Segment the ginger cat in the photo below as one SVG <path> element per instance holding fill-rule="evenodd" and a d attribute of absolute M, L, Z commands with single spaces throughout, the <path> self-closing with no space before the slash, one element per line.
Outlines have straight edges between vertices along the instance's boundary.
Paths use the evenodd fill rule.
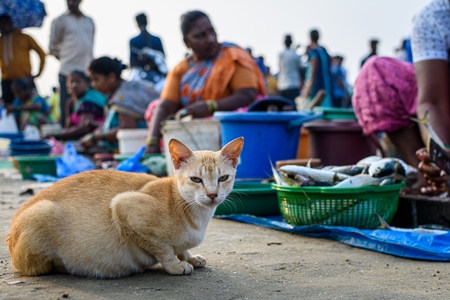
<path fill-rule="evenodd" d="M 169 274 L 179 275 L 192 273 L 194 267 L 205 267 L 206 261 L 201 255 L 192 255 L 190 249 L 199 245 L 204 239 L 207 226 L 212 217 L 217 206 L 224 201 L 233 188 L 237 162 L 243 146 L 243 138 L 237 138 L 226 145 L 219 151 L 192 151 L 178 140 L 172 139 L 169 144 L 169 148 L 175 171 L 175 177 L 158 178 L 152 175 L 120 172 L 116 171 L 91 171 L 75 175 L 59 181 L 27 201 L 14 215 L 7 241 L 12 260 L 12 265 L 24 275 L 31 276 L 43 275 L 52 272 L 62 272 L 80 276 L 100 278 L 117 278 L 144 271 L 159 262 Z"/>

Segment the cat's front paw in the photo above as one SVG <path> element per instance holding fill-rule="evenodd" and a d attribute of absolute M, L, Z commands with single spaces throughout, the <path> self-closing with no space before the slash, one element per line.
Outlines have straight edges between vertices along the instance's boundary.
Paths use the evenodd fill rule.
<path fill-rule="evenodd" d="M 196 255 L 191 257 L 186 261 L 189 263 L 193 266 L 196 267 L 205 267 L 206 265 L 206 260 L 203 256 L 199 255 Z"/>
<path fill-rule="evenodd" d="M 165 266 L 166 271 L 170 274 L 173 275 L 188 275 L 192 273 L 194 269 L 193 265 L 185 261 L 181 261 L 175 265 Z"/>

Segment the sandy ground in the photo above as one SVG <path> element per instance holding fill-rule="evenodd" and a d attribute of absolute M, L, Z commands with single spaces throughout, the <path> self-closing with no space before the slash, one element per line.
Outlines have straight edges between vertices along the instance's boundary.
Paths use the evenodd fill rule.
<path fill-rule="evenodd" d="M 63 274 L 38 277 L 23 277 L 11 267 L 9 254 L 4 243 L 0 243 L 0 299 L 184 299 L 234 299 L 383 299 L 450 299 L 450 264 L 410 260 L 352 247 L 330 240 L 310 238 L 232 221 L 213 219 L 208 229 L 205 242 L 193 251 L 207 258 L 207 267 L 195 270 L 193 274 L 188 276 L 170 276 L 163 270 L 157 269 L 126 278 L 113 280 L 96 280 L 75 277 Z M 15 179 L 8 171 L 3 170 L 0 174 L 0 235 L 3 239 L 8 233 L 11 218 L 20 205 L 32 196 L 19 194 L 30 187 L 38 192 L 39 188 L 34 182 Z"/>

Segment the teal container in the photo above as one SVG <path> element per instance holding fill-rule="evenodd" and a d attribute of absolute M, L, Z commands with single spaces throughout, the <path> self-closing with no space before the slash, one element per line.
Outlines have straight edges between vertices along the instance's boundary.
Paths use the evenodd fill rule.
<path fill-rule="evenodd" d="M 353 108 L 337 108 L 319 107 L 315 107 L 312 111 L 324 113 L 322 119 L 325 120 L 357 120 L 356 116 L 354 112 Z"/>

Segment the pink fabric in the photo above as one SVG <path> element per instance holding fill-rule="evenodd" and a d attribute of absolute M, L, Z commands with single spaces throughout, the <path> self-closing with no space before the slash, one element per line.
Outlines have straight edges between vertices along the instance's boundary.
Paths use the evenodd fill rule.
<path fill-rule="evenodd" d="M 148 125 L 146 126 L 149 127 L 149 123 L 153 117 L 156 112 L 156 109 L 159 104 L 161 100 L 162 99 L 155 99 L 148 105 L 144 115 L 144 117 Z"/>
<path fill-rule="evenodd" d="M 416 116 L 417 96 L 417 86 L 413 64 L 393 58 L 373 56 L 363 66 L 355 82 L 352 103 L 358 122 L 366 135 L 373 133 L 394 131 L 406 127 L 413 122 L 409 119 Z"/>
<path fill-rule="evenodd" d="M 70 121 L 73 127 L 74 126 L 79 126 L 80 124 L 80 116 L 76 113 L 72 113 L 70 116 Z M 99 117 L 97 118 L 96 118 L 93 120 L 99 123 L 103 123 L 104 119 L 105 118 Z"/>

